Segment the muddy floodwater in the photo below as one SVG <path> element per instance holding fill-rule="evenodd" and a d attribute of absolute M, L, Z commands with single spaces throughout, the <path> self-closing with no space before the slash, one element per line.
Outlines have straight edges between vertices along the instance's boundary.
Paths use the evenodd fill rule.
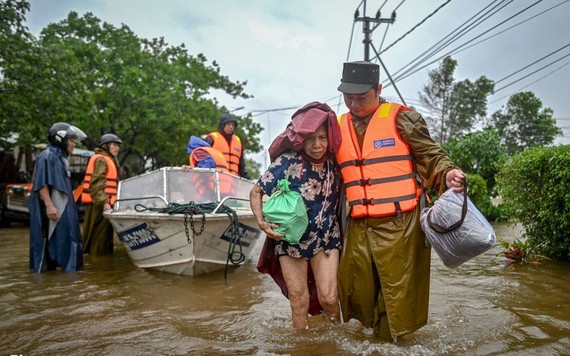
<path fill-rule="evenodd" d="M 114 256 L 95 258 L 86 256 L 85 267 L 77 273 L 52 272 L 41 274 L 31 273 L 28 268 L 28 227 L 0 228 L 0 355 L 343 355 L 570 355 L 570 264 L 547 262 L 537 265 L 508 265 L 505 258 L 494 258 L 502 249 L 498 246 L 454 270 L 446 268 L 433 251 L 429 322 L 425 327 L 395 343 L 382 342 L 374 338 L 370 329 L 363 329 L 357 321 L 333 325 L 325 323 L 318 317 L 310 318 L 311 330 L 305 335 L 296 335 L 291 328 L 288 302 L 270 278 L 257 272 L 254 260 L 229 273 L 225 280 L 223 271 L 197 277 L 181 276 L 139 269 L 131 263 L 124 249 L 119 245 Z M 519 236 L 520 230 L 510 225 L 495 225 L 497 236 L 510 240 Z"/>

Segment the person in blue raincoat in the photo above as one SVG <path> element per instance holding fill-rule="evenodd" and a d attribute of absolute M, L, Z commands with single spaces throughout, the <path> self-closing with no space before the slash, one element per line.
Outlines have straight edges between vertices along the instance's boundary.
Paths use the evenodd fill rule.
<path fill-rule="evenodd" d="M 187 170 L 191 167 L 204 168 L 215 168 L 229 173 L 227 162 L 223 154 L 216 149 L 211 147 L 207 142 L 200 138 L 195 136 L 191 136 L 186 149 L 186 152 L 189 156 L 190 167 L 182 166 Z"/>
<path fill-rule="evenodd" d="M 48 132 L 49 145 L 37 157 L 34 170 L 33 187 L 29 202 L 30 222 L 30 268 L 36 272 L 61 269 L 67 272 L 75 271 L 83 265 L 82 239 L 77 208 L 74 199 L 70 177 L 68 157 L 78 142 L 87 137 L 83 131 L 76 127 L 66 123 L 60 122 L 52 125 Z"/>

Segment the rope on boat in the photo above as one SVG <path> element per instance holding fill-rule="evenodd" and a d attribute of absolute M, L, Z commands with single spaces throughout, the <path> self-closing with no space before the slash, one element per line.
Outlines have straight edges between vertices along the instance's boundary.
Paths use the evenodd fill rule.
<path fill-rule="evenodd" d="M 205 216 L 206 213 L 211 213 L 218 207 L 218 203 L 202 203 L 198 204 L 191 202 L 186 204 L 169 203 L 166 207 L 160 208 L 150 208 L 140 204 L 136 204 L 134 208 L 136 212 L 153 211 L 170 215 L 177 214 L 184 214 L 184 225 L 188 243 L 191 243 L 188 226 L 189 219 L 194 236 L 200 236 L 204 230 L 206 221 Z M 246 257 L 241 244 L 239 244 L 240 239 L 239 228 L 239 221 L 236 211 L 223 204 L 218 208 L 218 212 L 227 214 L 230 218 L 230 238 L 226 263 L 224 271 L 224 278 L 227 278 L 227 269 L 230 262 L 235 266 L 245 261 Z M 200 230 L 196 232 L 195 228 L 193 215 L 202 215 L 202 220 Z M 240 247 L 236 251 L 236 245 Z"/>

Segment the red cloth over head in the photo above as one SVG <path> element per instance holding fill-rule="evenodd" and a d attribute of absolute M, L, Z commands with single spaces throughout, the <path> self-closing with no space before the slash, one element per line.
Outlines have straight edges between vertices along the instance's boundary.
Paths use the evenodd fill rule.
<path fill-rule="evenodd" d="M 210 155 L 207 151 L 201 150 L 196 150 L 194 153 L 196 161 L 199 162 L 208 157 L 210 157 Z"/>
<path fill-rule="evenodd" d="M 279 155 L 288 150 L 302 151 L 304 141 L 308 135 L 313 133 L 326 122 L 328 130 L 328 153 L 333 154 L 337 152 L 341 142 L 341 138 L 340 127 L 338 123 L 336 113 L 325 103 L 315 102 L 311 102 L 298 110 L 293 114 L 292 119 L 283 133 L 282 133 L 273 141 L 268 150 L 270 155 L 270 160 L 273 162 Z"/>

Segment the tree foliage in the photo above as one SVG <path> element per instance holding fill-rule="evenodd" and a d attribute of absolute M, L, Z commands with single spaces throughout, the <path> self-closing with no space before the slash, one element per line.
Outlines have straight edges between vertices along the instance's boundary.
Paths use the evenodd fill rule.
<path fill-rule="evenodd" d="M 481 131 L 470 133 L 465 136 L 460 140 L 453 139 L 446 144 L 444 148 L 448 153 L 453 162 L 460 167 L 466 173 L 479 175 L 485 180 L 489 193 L 494 196 L 495 182 L 495 176 L 499 170 L 500 164 L 507 159 L 507 155 L 503 147 L 500 142 L 500 138 L 496 130 L 489 127 Z"/>
<path fill-rule="evenodd" d="M 556 126 L 556 122 L 551 108 L 542 108 L 542 102 L 531 92 L 520 92 L 510 97 L 504 110 L 495 112 L 492 116 L 491 121 L 494 126 L 498 131 L 502 141 L 506 148 L 507 152 L 511 155 L 518 153 L 528 148 L 545 146 L 553 143 L 556 136 L 563 134 L 561 129 Z"/>
<path fill-rule="evenodd" d="M 459 139 L 472 130 L 475 124 L 483 120 L 486 115 L 488 94 L 494 90 L 494 82 L 483 76 L 473 82 L 467 79 L 456 83 L 454 73 L 458 62 L 447 55 L 438 68 L 429 72 L 429 82 L 419 94 L 421 103 L 433 114 L 426 117 L 430 127 L 430 131 L 435 140 L 442 145 L 453 139 Z"/>
<path fill-rule="evenodd" d="M 215 61 L 209 64 L 203 54 L 191 55 L 185 45 L 170 46 L 161 38 L 151 40 L 140 38 L 126 25 L 116 27 L 100 20 L 90 13 L 81 16 L 71 11 L 65 20 L 49 25 L 43 29 L 38 39 L 34 39 L 22 25 L 29 6 L 25 1 L 10 0 L 5 3 L 12 11 L 2 10 L 2 20 L 9 17 L 12 30 L 6 36 L 25 51 L 3 52 L 1 87 L 2 99 L 0 106 L 2 128 L 19 134 L 20 144 L 44 142 L 47 130 L 54 122 L 63 121 L 75 124 L 88 134 L 87 146 L 93 146 L 101 134 L 112 132 L 120 136 L 124 143 L 120 158 L 122 163 L 143 162 L 146 167 L 129 167 L 132 174 L 164 166 L 187 163 L 186 146 L 190 135 L 201 136 L 217 128 L 220 114 L 228 110 L 210 97 L 212 89 L 223 92 L 234 98 L 250 98 L 243 90 L 247 82 L 232 81 L 221 73 L 221 69 Z M 261 147 L 256 137 L 263 129 L 248 116 L 237 117 L 240 123 L 236 132 L 241 138 L 246 152 L 259 152 Z"/>
<path fill-rule="evenodd" d="M 18 127 L 18 122 L 15 120 L 9 120 L 10 115 L 14 110 L 16 105 L 12 100 L 16 93 L 20 79 L 19 69 L 23 67 L 23 70 L 30 67 L 26 65 L 29 57 L 34 49 L 33 44 L 33 36 L 30 35 L 28 29 L 25 25 L 25 14 L 30 8 L 29 3 L 21 1 L 11 0 L 0 0 L 0 107 L 2 108 L 0 120 L 0 139 L 4 142 Z"/>
<path fill-rule="evenodd" d="M 510 217 L 520 222 L 525 227 L 525 235 L 528 239 L 531 247 L 550 257 L 570 261 L 570 189 L 570 145 L 560 145 L 552 147 L 543 147 L 528 149 L 514 156 L 502 167 L 497 179 L 499 190 Z"/>

